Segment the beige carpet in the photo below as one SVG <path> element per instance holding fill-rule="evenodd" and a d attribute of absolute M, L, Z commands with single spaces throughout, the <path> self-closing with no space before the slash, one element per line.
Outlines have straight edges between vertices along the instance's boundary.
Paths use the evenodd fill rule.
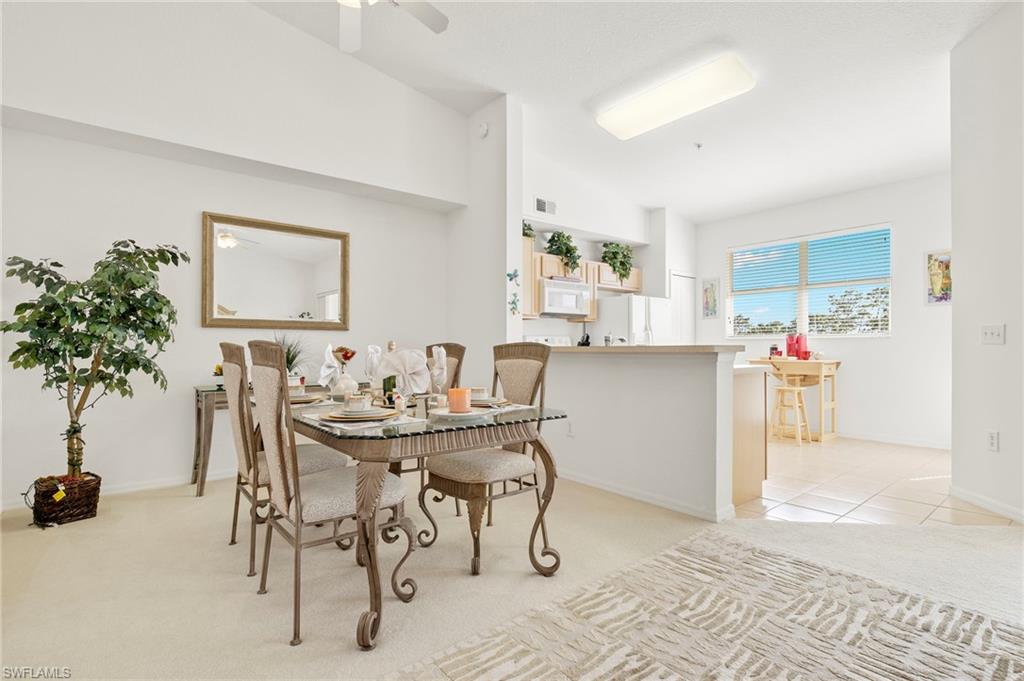
<path fill-rule="evenodd" d="M 526 614 L 486 634 L 464 642 L 403 671 L 400 678 L 465 680 L 486 679 L 556 680 L 643 679 L 918 679 L 1018 679 L 1024 677 L 1024 628 L 885 585 L 874 580 L 767 549 L 710 529 L 636 566 L 620 571 L 556 604 Z"/>
<path fill-rule="evenodd" d="M 365 575 L 354 564 L 354 555 L 329 547 L 308 551 L 304 568 L 303 645 L 290 647 L 290 554 L 276 541 L 268 595 L 256 596 L 256 578 L 245 578 L 246 545 L 227 546 L 232 488 L 227 480 L 210 483 L 206 498 L 195 499 L 189 486 L 103 497 L 98 518 L 44 531 L 28 526 L 28 511 L 4 512 L 0 540 L 2 556 L 2 645 L 0 662 L 13 666 L 69 665 L 75 679 L 160 678 L 366 679 L 384 677 L 534 609 L 560 600 L 581 588 L 662 551 L 711 525 L 686 516 L 563 480 L 548 511 L 552 543 L 562 554 L 562 569 L 550 580 L 533 573 L 524 550 L 536 509 L 532 497 L 525 495 L 496 502 L 496 526 L 483 529 L 483 575 L 469 576 L 470 538 L 465 517 L 456 518 L 450 501 L 434 506 L 441 534 L 433 548 L 417 550 L 407 563 L 408 574 L 417 580 L 420 589 L 412 603 L 402 604 L 386 589 L 381 641 L 373 652 L 361 652 L 354 643 L 356 620 L 366 605 Z M 965 608 L 1020 604 L 1020 531 L 1009 528 L 899 528 L 744 521 L 721 525 L 716 529 L 790 553 L 889 582 L 896 575 L 903 590 L 928 594 L 961 591 Z M 398 545 L 381 545 L 384 568 L 389 571 L 403 551 Z M 407 478 L 411 494 L 416 480 Z"/>
<path fill-rule="evenodd" d="M 43 531 L 29 526 L 28 512 L 4 512 L 2 540 L 2 664 L 7 665 L 69 665 L 74 679 L 167 678 L 371 679 L 392 672 L 533 608 L 550 602 L 603 575 L 647 557 L 708 526 L 704 521 L 560 480 L 547 518 L 552 545 L 561 552 L 562 568 L 552 579 L 533 572 L 525 549 L 537 507 L 531 494 L 495 501 L 495 526 L 482 529 L 482 575 L 469 575 L 472 546 L 466 516 L 455 517 L 452 501 L 431 505 L 440 527 L 438 542 L 428 549 L 418 549 L 407 562 L 405 574 L 416 579 L 419 589 L 412 603 L 400 603 L 385 582 L 383 623 L 378 647 L 369 653 L 355 646 L 356 623 L 367 604 L 365 573 L 355 565 L 355 554 L 327 546 L 304 553 L 302 645 L 291 648 L 291 554 L 275 539 L 268 594 L 256 596 L 257 578 L 245 578 L 247 546 L 228 546 L 232 486 L 226 480 L 209 484 L 206 498 L 195 499 L 189 486 L 103 497 L 98 518 Z M 380 546 L 386 576 L 404 551 L 404 540 Z M 427 526 L 412 501 L 417 527 Z M 407 476 L 410 495 L 417 479 Z"/>

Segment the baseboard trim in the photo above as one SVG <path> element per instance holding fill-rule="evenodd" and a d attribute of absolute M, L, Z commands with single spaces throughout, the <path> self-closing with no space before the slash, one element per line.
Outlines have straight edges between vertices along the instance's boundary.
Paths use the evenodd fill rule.
<path fill-rule="evenodd" d="M 720 522 L 735 517 L 735 509 L 731 503 L 727 506 L 716 511 L 694 507 L 660 495 L 647 493 L 630 487 L 614 483 L 610 483 L 587 475 L 559 468 L 558 477 L 632 499 L 644 502 L 713 522 Z"/>
<path fill-rule="evenodd" d="M 140 482 L 128 482 L 116 484 L 103 483 L 101 487 L 101 497 L 108 495 L 117 495 L 149 490 L 173 487 L 190 484 L 191 474 L 184 476 L 156 479 Z M 207 475 L 207 482 L 230 478 L 236 475 L 237 471 L 233 468 L 220 471 L 210 471 Z M 20 496 L 15 500 L 5 500 L 0 509 L 0 513 L 20 508 L 26 508 L 23 500 Z"/>
<path fill-rule="evenodd" d="M 913 438 L 904 438 L 887 436 L 875 434 L 852 433 L 843 431 L 839 433 L 839 437 L 845 439 L 860 440 L 880 443 L 914 447 L 918 447 L 936 449 L 951 450 L 951 442 L 944 442 L 921 440 Z"/>
<path fill-rule="evenodd" d="M 1024 510 L 1012 506 L 996 500 L 984 495 L 976 493 L 954 485 L 949 489 L 952 496 L 1013 520 L 1019 523 L 1024 523 Z"/>

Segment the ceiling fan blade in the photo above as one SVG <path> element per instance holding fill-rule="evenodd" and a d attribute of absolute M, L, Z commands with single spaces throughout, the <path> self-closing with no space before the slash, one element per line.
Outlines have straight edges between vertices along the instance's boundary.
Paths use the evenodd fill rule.
<path fill-rule="evenodd" d="M 445 31 L 449 25 L 449 21 L 448 17 L 430 3 L 413 0 L 408 2 L 396 2 L 394 3 L 409 13 L 435 33 L 439 34 Z"/>

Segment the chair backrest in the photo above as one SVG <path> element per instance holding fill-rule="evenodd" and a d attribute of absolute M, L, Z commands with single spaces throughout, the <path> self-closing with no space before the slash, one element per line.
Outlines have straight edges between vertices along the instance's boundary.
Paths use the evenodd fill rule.
<path fill-rule="evenodd" d="M 296 508 L 301 508 L 294 428 L 288 392 L 284 350 L 280 344 L 270 341 L 250 341 L 248 345 L 252 359 L 252 380 L 256 406 L 256 415 L 260 425 L 269 476 L 271 501 L 282 514 L 287 514 L 294 498 Z"/>
<path fill-rule="evenodd" d="M 550 346 L 541 343 L 517 342 L 494 346 L 494 375 L 491 392 L 496 395 L 499 383 L 504 397 L 515 404 L 534 405 L 539 395 L 540 407 L 544 407 L 544 383 L 547 363 L 550 355 Z"/>
<path fill-rule="evenodd" d="M 466 349 L 463 345 L 456 343 L 445 342 L 426 345 L 426 354 L 429 360 L 432 356 L 432 348 L 439 345 L 445 349 L 447 360 L 447 377 L 443 392 L 452 387 L 460 387 L 461 371 Z"/>
<path fill-rule="evenodd" d="M 224 385 L 235 446 L 239 473 L 246 476 L 252 475 L 254 480 L 258 480 L 258 473 L 255 469 L 257 460 L 255 445 L 254 424 L 249 395 L 249 382 L 247 373 L 244 346 L 223 342 L 219 344 L 222 352 L 222 362 Z"/>

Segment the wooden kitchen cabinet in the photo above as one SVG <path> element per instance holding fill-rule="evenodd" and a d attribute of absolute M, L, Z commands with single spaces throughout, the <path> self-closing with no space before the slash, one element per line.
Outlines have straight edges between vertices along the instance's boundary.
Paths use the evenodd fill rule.
<path fill-rule="evenodd" d="M 597 299 L 597 283 L 599 279 L 599 267 L 600 263 L 589 261 L 582 261 L 580 269 L 583 281 L 590 285 L 590 312 L 586 317 L 569 319 L 570 322 L 581 323 L 595 322 L 598 318 Z"/>
<path fill-rule="evenodd" d="M 537 295 L 539 289 L 539 285 L 537 280 L 539 275 L 535 267 L 534 237 L 523 237 L 522 254 L 522 270 L 520 274 L 521 290 L 520 308 L 523 319 L 536 319 L 539 315 L 539 303 Z"/>
<path fill-rule="evenodd" d="M 767 389 L 766 372 L 761 368 L 735 368 L 733 383 L 733 504 L 738 505 L 760 497 L 762 492 L 762 484 L 767 476 Z"/>
<path fill-rule="evenodd" d="M 622 282 L 623 289 L 632 292 L 640 292 L 642 288 L 642 269 L 633 267 L 628 278 Z"/>
<path fill-rule="evenodd" d="M 606 290 L 610 290 L 628 292 L 639 292 L 642 287 L 642 274 L 640 269 L 634 267 L 631 271 L 630 276 L 624 280 L 620 280 L 611 267 L 605 263 L 595 263 L 598 267 L 598 273 L 597 286 Z"/>
<path fill-rule="evenodd" d="M 564 271 L 565 269 L 559 257 L 545 253 L 540 253 L 537 259 L 539 266 L 536 273 L 537 277 L 542 278 L 548 278 L 556 276 L 565 276 Z"/>

